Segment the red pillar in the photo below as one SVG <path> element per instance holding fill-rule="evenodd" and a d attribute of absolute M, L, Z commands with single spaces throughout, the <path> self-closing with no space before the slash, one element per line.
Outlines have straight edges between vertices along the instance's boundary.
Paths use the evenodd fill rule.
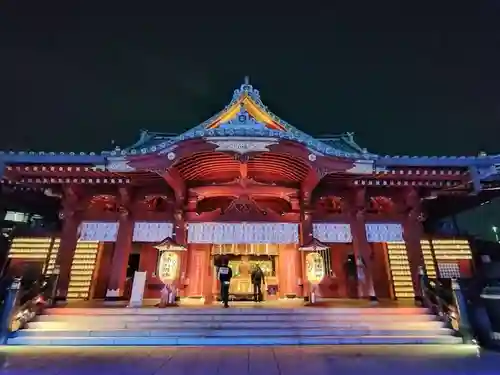
<path fill-rule="evenodd" d="M 174 239 L 177 244 L 185 246 L 187 248 L 186 224 L 183 211 L 179 210 L 175 215 L 174 227 L 173 229 Z M 187 277 L 188 267 L 188 252 L 186 251 L 179 254 L 179 266 L 178 279 L 175 281 L 179 288 L 180 296 L 186 296 L 186 290 L 185 285 Z"/>
<path fill-rule="evenodd" d="M 366 224 L 364 215 L 366 204 L 367 193 L 365 188 L 357 188 L 349 192 L 345 197 L 345 210 L 349 215 L 350 226 L 352 238 L 353 251 L 357 262 L 359 257 L 361 257 L 365 264 L 364 270 L 365 281 L 363 291 L 359 290 L 359 279 L 358 282 L 358 297 L 361 291 L 363 297 L 368 297 L 376 298 L 374 291 L 372 274 L 373 274 L 371 247 L 367 240 L 366 231 Z"/>
<path fill-rule="evenodd" d="M 214 275 L 214 269 L 211 254 L 212 245 L 207 245 L 204 254 L 205 263 L 205 267 L 203 285 L 203 293 L 205 300 L 205 304 L 210 305 L 213 303 L 214 299 L 213 289 Z"/>
<path fill-rule="evenodd" d="M 420 241 L 421 241 L 423 235 L 421 202 L 419 194 L 416 189 L 409 189 L 402 192 L 398 202 L 400 211 L 405 213 L 405 217 L 402 223 L 403 227 L 403 233 L 410 269 L 415 296 L 418 298 L 421 297 L 419 273 L 419 267 L 425 265 Z"/>
<path fill-rule="evenodd" d="M 278 268 L 279 295 L 282 299 L 288 295 L 300 296 L 300 292 L 298 286 L 298 281 L 302 275 L 300 255 L 296 244 L 287 244 L 283 245 L 280 245 L 279 250 Z"/>
<path fill-rule="evenodd" d="M 416 298 L 421 297 L 420 281 L 419 274 L 419 267 L 425 265 L 421 246 L 421 241 L 423 230 L 420 219 L 420 211 L 412 210 L 407 216 L 403 224 L 403 235 L 407 252 L 414 291 Z"/>
<path fill-rule="evenodd" d="M 121 213 L 117 238 L 113 255 L 111 267 L 111 272 L 109 278 L 106 296 L 107 299 L 117 299 L 122 298 L 125 288 L 126 277 L 128 262 L 132 247 L 132 242 L 134 225 L 134 221 L 128 211 Z"/>
<path fill-rule="evenodd" d="M 69 285 L 72 263 L 78 239 L 78 227 L 80 224 L 80 219 L 78 214 L 73 210 L 66 209 L 63 213 L 63 225 L 56 263 L 59 267 L 60 271 L 57 289 L 57 297 L 61 299 L 66 299 Z"/>
<path fill-rule="evenodd" d="M 313 239 L 313 230 L 312 215 L 307 211 L 303 213 L 300 228 L 301 229 L 300 236 L 300 242 L 301 246 L 309 244 Z M 311 290 L 311 286 L 307 278 L 307 270 L 306 261 L 305 259 L 306 255 L 303 251 L 302 254 L 299 254 L 300 262 L 300 277 L 303 285 L 302 292 L 303 296 L 308 296 Z"/>
<path fill-rule="evenodd" d="M 364 297 L 377 298 L 374 294 L 373 276 L 372 251 L 371 247 L 367 240 L 366 231 L 366 222 L 362 211 L 352 212 L 350 223 L 353 247 L 355 258 L 361 257 L 364 261 L 365 265 L 365 280 L 364 287 L 362 291 L 363 295 L 358 297 Z"/>

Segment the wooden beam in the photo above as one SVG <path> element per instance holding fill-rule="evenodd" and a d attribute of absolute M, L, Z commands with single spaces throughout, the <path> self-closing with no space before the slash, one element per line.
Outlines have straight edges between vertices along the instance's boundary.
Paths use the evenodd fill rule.
<path fill-rule="evenodd" d="M 186 186 L 185 182 L 177 169 L 172 167 L 162 173 L 162 176 L 172 189 L 174 192 L 176 200 L 176 206 L 183 206 L 186 198 Z"/>

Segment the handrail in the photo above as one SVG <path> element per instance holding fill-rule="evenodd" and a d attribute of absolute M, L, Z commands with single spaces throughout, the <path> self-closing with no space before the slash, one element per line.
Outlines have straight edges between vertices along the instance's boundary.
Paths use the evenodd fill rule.
<path fill-rule="evenodd" d="M 423 267 L 419 267 L 419 271 L 423 305 L 429 309 L 442 320 L 444 321 L 447 327 L 453 330 L 462 337 L 464 343 L 471 343 L 474 339 L 468 317 L 467 308 L 467 300 L 464 295 L 459 283 L 457 279 L 452 279 L 451 292 L 438 280 L 428 278 Z"/>
<path fill-rule="evenodd" d="M 33 285 L 31 289 L 24 291 L 21 290 L 21 278 L 15 278 L 7 291 L 6 297 L 3 302 L 0 318 L 0 344 L 5 344 L 10 334 L 22 328 L 36 316 L 42 312 L 45 307 L 51 306 L 55 305 L 55 296 L 58 274 L 54 274 L 44 280 L 40 283 Z"/>

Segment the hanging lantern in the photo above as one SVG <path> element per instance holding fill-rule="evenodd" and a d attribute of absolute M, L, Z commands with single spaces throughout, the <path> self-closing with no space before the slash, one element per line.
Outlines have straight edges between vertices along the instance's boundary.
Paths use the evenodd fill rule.
<path fill-rule="evenodd" d="M 154 247 L 160 251 L 159 258 L 157 264 L 157 274 L 161 281 L 166 284 L 170 284 L 178 278 L 179 272 L 179 252 L 188 250 L 185 247 L 176 243 L 170 238 L 167 238 L 159 244 Z"/>
<path fill-rule="evenodd" d="M 306 267 L 306 276 L 308 281 L 313 284 L 319 284 L 326 275 L 331 273 L 331 266 L 330 255 L 328 246 L 314 238 L 309 243 L 299 248 L 299 251 L 303 251 L 308 252 L 305 259 Z"/>

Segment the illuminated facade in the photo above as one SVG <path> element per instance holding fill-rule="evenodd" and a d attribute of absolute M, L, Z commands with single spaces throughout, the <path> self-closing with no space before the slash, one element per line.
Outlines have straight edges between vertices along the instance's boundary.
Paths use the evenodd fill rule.
<path fill-rule="evenodd" d="M 497 191 L 499 156 L 459 157 L 378 156 L 357 145 L 350 133 L 324 138 L 313 138 L 272 114 L 262 102 L 258 91 L 246 81 L 234 94 L 231 102 L 219 114 L 177 137 L 143 131 L 138 142 L 130 147 L 97 154 L 3 153 L 1 157 L 4 188 L 60 201 L 61 231 L 40 237 L 18 237 L 13 243 L 10 256 L 15 261 L 36 261 L 44 272 L 52 272 L 56 265 L 60 271 L 58 291 L 61 298 L 125 298 L 130 289 L 128 278 L 134 270 L 147 271 L 145 298 L 158 298 L 164 283 L 176 284 L 182 297 L 211 301 L 218 291 L 213 259 L 221 254 L 228 257 L 236 275 L 230 292 L 238 297 L 250 293 L 250 274 L 253 266 L 260 265 L 266 275 L 268 298 L 290 298 L 308 295 L 313 288 L 319 296 L 344 298 L 374 295 L 380 298 L 412 298 L 419 294 L 418 267 L 425 266 L 430 276 L 453 277 L 470 275 L 472 271 L 471 254 L 467 240 L 430 238 L 424 234 L 423 225 L 429 216 L 447 213 L 450 209 L 475 204 Z M 367 288 L 359 288 L 360 280 L 366 281 Z"/>

